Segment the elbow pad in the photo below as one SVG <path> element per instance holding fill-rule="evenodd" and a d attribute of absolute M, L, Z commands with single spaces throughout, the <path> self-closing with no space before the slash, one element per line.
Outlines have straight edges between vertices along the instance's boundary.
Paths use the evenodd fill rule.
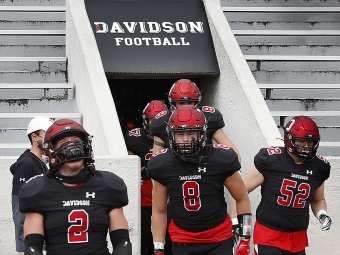
<path fill-rule="evenodd" d="M 24 255 L 43 255 L 42 251 L 44 240 L 44 236 L 40 234 L 30 234 L 26 236 L 24 240 L 25 244 L 25 250 Z"/>
<path fill-rule="evenodd" d="M 249 239 L 251 238 L 252 226 L 252 215 L 251 213 L 247 213 L 245 214 L 241 214 L 237 216 L 239 225 L 239 236 L 244 238 Z"/>
<path fill-rule="evenodd" d="M 132 247 L 129 236 L 129 233 L 127 229 L 119 229 L 110 232 L 110 237 L 113 248 L 113 250 L 112 255 L 132 255 Z"/>

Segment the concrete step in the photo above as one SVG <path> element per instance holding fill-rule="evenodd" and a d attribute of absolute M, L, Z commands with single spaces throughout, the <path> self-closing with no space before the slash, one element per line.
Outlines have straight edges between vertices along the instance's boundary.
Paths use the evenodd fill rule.
<path fill-rule="evenodd" d="M 66 29 L 66 26 L 65 21 L 15 21 L 1 20 L 0 23 L 0 30 L 18 30 L 16 29 L 23 30 L 25 29 L 30 30 L 39 30 L 43 29 L 48 30 L 62 30 Z"/>
<path fill-rule="evenodd" d="M 3 57 L 38 57 L 42 56 L 43 57 L 47 56 L 50 57 L 65 57 L 66 55 L 65 45 L 28 45 L 30 46 L 22 45 L 0 45 L 0 56 Z"/>
<path fill-rule="evenodd" d="M 252 72 L 253 71 L 294 71 L 298 70 L 305 71 L 336 71 L 340 68 L 338 68 L 339 63 L 338 61 L 334 62 L 330 61 L 325 62 L 317 61 L 300 61 L 296 62 L 286 61 L 247 61 L 248 64 Z"/>
<path fill-rule="evenodd" d="M 311 116 L 311 117 L 315 122 L 324 127 L 330 126 L 334 127 L 338 127 L 340 122 L 340 116 Z M 285 124 L 292 118 L 297 115 L 306 115 L 309 113 L 304 113 L 300 114 L 295 114 L 292 116 L 287 116 L 285 119 Z M 279 127 L 280 123 L 280 117 L 278 116 L 273 116 L 275 122 Z M 340 141 L 340 140 L 339 136 L 338 138 L 334 138 L 334 141 Z"/>
<path fill-rule="evenodd" d="M 248 55 L 304 55 L 309 56 L 313 55 L 318 56 L 329 56 L 340 55 L 340 36 L 338 45 L 324 45 L 318 46 L 320 45 L 309 46 L 311 45 L 305 46 L 301 45 L 297 46 L 293 45 L 252 45 L 253 46 L 247 45 L 240 45 L 241 51 L 242 49 L 243 54 Z M 339 63 L 336 63 L 336 69 L 340 69 L 338 67 Z M 1 52 L 1 46 L 0 49 Z"/>
<path fill-rule="evenodd" d="M 0 156 L 8 157 L 9 156 L 20 156 L 26 149 L 30 149 L 31 146 L 29 142 L 28 143 L 16 144 L 1 144 L 0 142 Z"/>
<path fill-rule="evenodd" d="M 296 22 L 294 21 L 286 22 L 266 21 L 256 22 L 230 21 L 229 19 L 229 24 L 232 30 L 251 30 L 256 29 L 260 30 L 264 29 L 273 30 L 282 30 L 280 29 L 287 30 L 338 30 L 340 25 L 339 21 L 317 22 L 310 22 L 304 21 Z"/>
<path fill-rule="evenodd" d="M 65 6 L 65 0 L 23 0 L 1 0 L 1 5 L 4 6 Z"/>
<path fill-rule="evenodd" d="M 22 62 L 0 62 L 0 71 L 7 72 L 20 72 L 24 71 L 29 72 L 36 72 L 40 71 L 43 72 L 49 72 L 54 71 L 52 72 L 66 71 L 67 66 L 66 61 L 61 61 L 49 62 L 51 61 L 45 62 L 26 62 L 20 61 Z"/>
<path fill-rule="evenodd" d="M 21 22 L 19 21 L 26 22 L 65 22 L 66 18 L 66 16 L 65 12 L 46 12 L 40 11 L 32 12 L 34 11 L 29 12 L 25 12 L 19 11 L 15 12 L 5 11 L 1 11 L 1 8 L 0 10 L 1 20 L 4 22 Z"/>
<path fill-rule="evenodd" d="M 66 40 L 64 35 L 58 35 L 60 36 L 54 35 L 55 36 L 43 35 L 34 35 L 30 36 L 24 35 L 1 35 L 0 38 L 0 45 L 64 45 L 66 44 Z"/>
<path fill-rule="evenodd" d="M 329 72 L 325 71 L 312 71 L 314 72 L 306 71 L 289 71 L 285 72 L 275 71 L 252 71 L 253 75 L 258 83 L 335 83 L 340 80 L 340 71 Z"/>
<path fill-rule="evenodd" d="M 339 36 L 321 36 L 323 37 L 317 36 L 236 36 L 236 39 L 239 45 L 286 45 L 284 44 L 291 45 L 339 45 Z"/>
<path fill-rule="evenodd" d="M 321 22 L 338 22 L 340 19 L 340 13 L 324 13 L 320 12 L 320 13 L 315 12 L 311 13 L 278 13 L 272 12 L 274 13 L 260 12 L 223 12 L 228 22 L 233 21 L 233 22 L 237 21 L 242 22 L 269 22 L 273 21 L 278 22 L 316 22 L 314 23 Z"/>
<path fill-rule="evenodd" d="M 280 0 L 258 0 L 254 1 L 244 0 L 221 0 L 221 6 L 246 7 L 263 7 L 261 6 L 270 7 L 311 7 L 315 6 L 326 7 L 330 7 L 339 6 L 339 2 L 336 0 L 288 0 L 284 1 Z"/>
<path fill-rule="evenodd" d="M 268 99 L 277 100 L 288 100 L 292 99 L 307 100 L 330 100 L 328 101 L 336 100 L 340 100 L 340 89 L 272 89 L 270 92 L 264 89 L 261 89 L 264 98 Z"/>
<path fill-rule="evenodd" d="M 0 105 L 1 113 L 26 113 L 40 111 L 55 113 L 56 112 L 63 112 L 68 113 L 77 112 L 78 110 L 77 104 L 75 99 L 67 99 L 67 95 L 59 96 L 55 93 L 49 97 L 45 98 L 37 99 L 6 99 L 0 100 Z"/>
<path fill-rule="evenodd" d="M 0 125 L 1 129 L 23 129 L 27 128 L 28 124 L 30 120 L 37 116 L 45 116 L 50 118 L 54 120 L 63 119 L 63 118 L 72 119 L 78 122 L 78 123 L 82 123 L 82 115 L 78 112 L 49 112 L 48 113 L 46 109 L 41 108 L 39 112 L 16 113 L 1 113 L 0 111 Z"/>
<path fill-rule="evenodd" d="M 0 83 L 0 101 L 2 98 L 3 102 L 11 101 L 14 99 L 36 99 L 40 100 L 45 99 L 56 99 L 60 100 L 65 99 L 74 99 L 74 88 L 72 83 Z"/>
<path fill-rule="evenodd" d="M 337 100 L 328 100 L 320 99 L 322 100 L 314 99 L 304 99 L 306 100 L 298 99 L 267 99 L 266 101 L 267 105 L 271 111 L 283 111 L 287 110 L 287 111 L 291 110 L 298 111 L 331 111 L 336 109 L 340 109 L 340 98 Z M 340 127 L 340 122 L 339 125 Z M 340 141 L 340 136 L 339 139 Z"/>
<path fill-rule="evenodd" d="M 340 132 L 340 126 L 329 126 L 327 127 L 319 126 L 319 130 L 321 139 L 321 142 L 333 142 L 337 141 L 340 142 L 339 134 Z M 279 129 L 282 136 L 283 136 L 283 129 L 281 128 Z M 318 123 L 317 123 L 318 125 L 320 124 Z M 287 121 L 289 120 L 288 118 Z M 340 151 L 339 152 L 340 154 Z"/>
<path fill-rule="evenodd" d="M 51 72 L 6 72 L 0 71 L 0 81 L 4 83 L 67 83 L 67 74 L 65 71 Z"/>

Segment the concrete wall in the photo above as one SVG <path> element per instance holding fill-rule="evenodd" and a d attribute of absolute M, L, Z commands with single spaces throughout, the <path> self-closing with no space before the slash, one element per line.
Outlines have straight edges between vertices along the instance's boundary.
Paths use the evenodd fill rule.
<path fill-rule="evenodd" d="M 205 5 L 217 57 L 221 72 L 219 77 L 205 79 L 202 81 L 203 97 L 203 104 L 212 105 L 222 112 L 226 125 L 224 130 L 233 141 L 240 151 L 242 159 L 242 173 L 245 174 L 253 164 L 253 158 L 260 148 L 275 145 L 282 145 L 281 136 L 277 128 L 254 78 L 231 31 L 228 23 L 220 7 L 220 0 L 204 0 Z M 339 177 L 340 157 L 328 158 L 332 166 L 332 171 L 330 179 L 326 183 L 325 190 L 329 213 L 333 220 L 332 230 L 327 233 L 321 232 L 317 219 L 311 215 L 311 221 L 309 231 L 309 242 L 310 246 L 307 251 L 308 255 L 331 254 L 340 254 L 340 248 L 338 244 L 340 237 L 339 223 L 336 222 L 340 216 L 339 191 L 340 185 L 338 181 Z M 255 211 L 260 199 L 260 189 L 258 188 L 250 194 L 253 213 L 255 216 Z"/>
<path fill-rule="evenodd" d="M 128 155 L 122 134 L 115 106 L 103 67 L 101 59 L 93 32 L 88 18 L 83 0 L 66 0 L 66 54 L 68 62 L 68 81 L 74 84 L 76 89 L 76 99 L 79 111 L 83 116 L 83 124 L 87 127 L 87 131 L 95 137 L 94 142 L 94 151 L 100 155 L 108 155 L 123 156 Z"/>

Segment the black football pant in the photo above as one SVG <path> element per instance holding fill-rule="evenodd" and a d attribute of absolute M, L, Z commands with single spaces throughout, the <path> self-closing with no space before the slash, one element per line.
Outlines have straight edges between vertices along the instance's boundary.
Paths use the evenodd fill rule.
<path fill-rule="evenodd" d="M 232 238 L 227 239 L 227 240 L 215 243 L 181 243 L 173 242 L 173 254 L 176 255 L 233 255 L 233 238 Z"/>
<path fill-rule="evenodd" d="M 152 255 L 154 254 L 153 243 L 153 239 L 151 229 L 152 206 L 141 206 L 141 255 Z"/>
<path fill-rule="evenodd" d="M 255 246 L 255 255 L 306 255 L 305 250 L 298 252 L 296 252 L 294 253 L 283 250 L 277 247 L 271 246 L 261 245 L 257 245 L 257 249 Z"/>

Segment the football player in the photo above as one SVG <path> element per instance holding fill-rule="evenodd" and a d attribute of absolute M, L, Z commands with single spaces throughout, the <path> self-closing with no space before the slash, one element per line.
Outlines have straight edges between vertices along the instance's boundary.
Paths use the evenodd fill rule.
<path fill-rule="evenodd" d="M 198 106 L 201 100 L 201 92 L 195 83 L 188 79 L 180 79 L 174 83 L 170 89 L 168 99 L 171 109 L 166 112 L 162 112 L 156 115 L 151 125 L 151 134 L 154 138 L 153 153 L 154 154 L 164 148 L 169 148 L 169 138 L 166 129 L 168 121 L 173 110 L 178 109 L 186 105 L 190 105 L 193 107 L 198 107 L 206 117 L 208 129 L 206 130 L 207 144 L 212 144 L 213 140 L 219 144 L 224 144 L 232 148 L 238 154 L 238 158 L 241 164 L 241 157 L 236 147 L 222 129 L 225 126 L 222 114 L 215 108 L 210 106 Z M 167 240 L 165 250 L 165 255 L 172 255 L 171 248 L 171 241 L 167 232 Z M 171 220 L 171 206 L 169 203 L 168 213 L 169 221 Z"/>
<path fill-rule="evenodd" d="M 266 254 L 277 255 L 305 255 L 305 249 L 308 245 L 307 232 L 309 221 L 309 205 L 314 214 L 319 220 L 321 224 L 321 230 L 325 231 L 329 230 L 332 222 L 330 217 L 327 212 L 327 206 L 324 194 L 324 182 L 329 178 L 331 166 L 325 158 L 317 154 L 320 138 L 318 126 L 312 119 L 306 116 L 296 116 L 289 121 L 284 128 L 284 147 L 276 147 L 262 148 L 254 158 L 254 165 L 245 176 L 244 180 L 249 193 L 259 186 L 261 186 L 261 200 L 256 212 L 256 222 L 254 228 L 254 239 L 255 255 L 262 255 Z"/>
<path fill-rule="evenodd" d="M 156 116 L 151 126 L 151 133 L 154 137 L 154 141 L 153 154 L 164 148 L 169 148 L 169 140 L 166 128 L 167 123 L 171 114 L 174 109 L 180 109 L 184 105 L 190 105 L 198 107 L 202 111 L 206 118 L 208 127 L 206 132 L 207 138 L 207 144 L 213 144 L 212 140 L 220 144 L 224 144 L 234 149 L 234 150 L 238 155 L 240 162 L 241 162 L 238 150 L 222 129 L 225 126 L 222 114 L 215 108 L 210 106 L 198 106 L 201 100 L 201 92 L 195 83 L 188 79 L 180 79 L 173 84 L 169 92 L 168 100 L 171 107 L 171 109 L 166 112 L 162 112 Z"/>
<path fill-rule="evenodd" d="M 125 136 L 125 141 L 129 155 L 136 155 L 140 157 L 141 161 L 141 255 L 153 255 L 153 240 L 151 230 L 152 200 L 152 181 L 147 175 L 147 163 L 152 156 L 153 138 L 149 133 L 150 131 L 150 124 L 157 113 L 168 110 L 167 106 L 161 101 L 157 100 L 153 100 L 147 104 L 142 113 L 143 123 L 143 127 L 129 130 Z"/>
<path fill-rule="evenodd" d="M 169 226 L 169 231 L 172 242 L 172 248 L 173 254 L 189 254 L 204 255 L 209 254 L 222 255 L 233 255 L 232 223 L 227 212 L 227 206 L 224 195 L 225 186 L 236 201 L 239 221 L 243 223 L 240 227 L 240 236 L 250 239 L 251 233 L 251 210 L 247 191 L 241 176 L 238 172 L 241 167 L 237 155 L 233 149 L 223 144 L 206 145 L 207 141 L 207 123 L 204 115 L 199 109 L 188 106 L 174 110 L 167 124 L 167 130 L 170 148 L 165 148 L 153 155 L 148 164 L 148 175 L 154 180 L 152 216 L 152 228 L 154 240 L 155 254 L 164 255 L 164 246 L 167 224 L 167 202 L 169 198 L 172 209 L 172 219 Z"/>
<path fill-rule="evenodd" d="M 123 207 L 128 204 L 127 188 L 123 180 L 111 172 L 95 170 L 93 163 L 92 138 L 79 123 L 68 119 L 62 119 L 54 122 L 45 133 L 43 144 L 43 149 L 49 160 L 49 172 L 44 176 L 37 176 L 30 179 L 27 183 L 23 185 L 19 193 L 19 208 L 22 213 L 26 213 L 26 219 L 24 224 L 25 246 L 25 255 L 42 255 L 42 246 L 45 239 L 46 243 L 46 250 L 48 255 L 66 255 L 70 254 L 77 255 L 93 254 L 100 255 L 109 255 L 106 238 L 109 231 L 113 248 L 112 255 L 132 255 L 128 229 L 128 224 L 123 212 Z"/>

